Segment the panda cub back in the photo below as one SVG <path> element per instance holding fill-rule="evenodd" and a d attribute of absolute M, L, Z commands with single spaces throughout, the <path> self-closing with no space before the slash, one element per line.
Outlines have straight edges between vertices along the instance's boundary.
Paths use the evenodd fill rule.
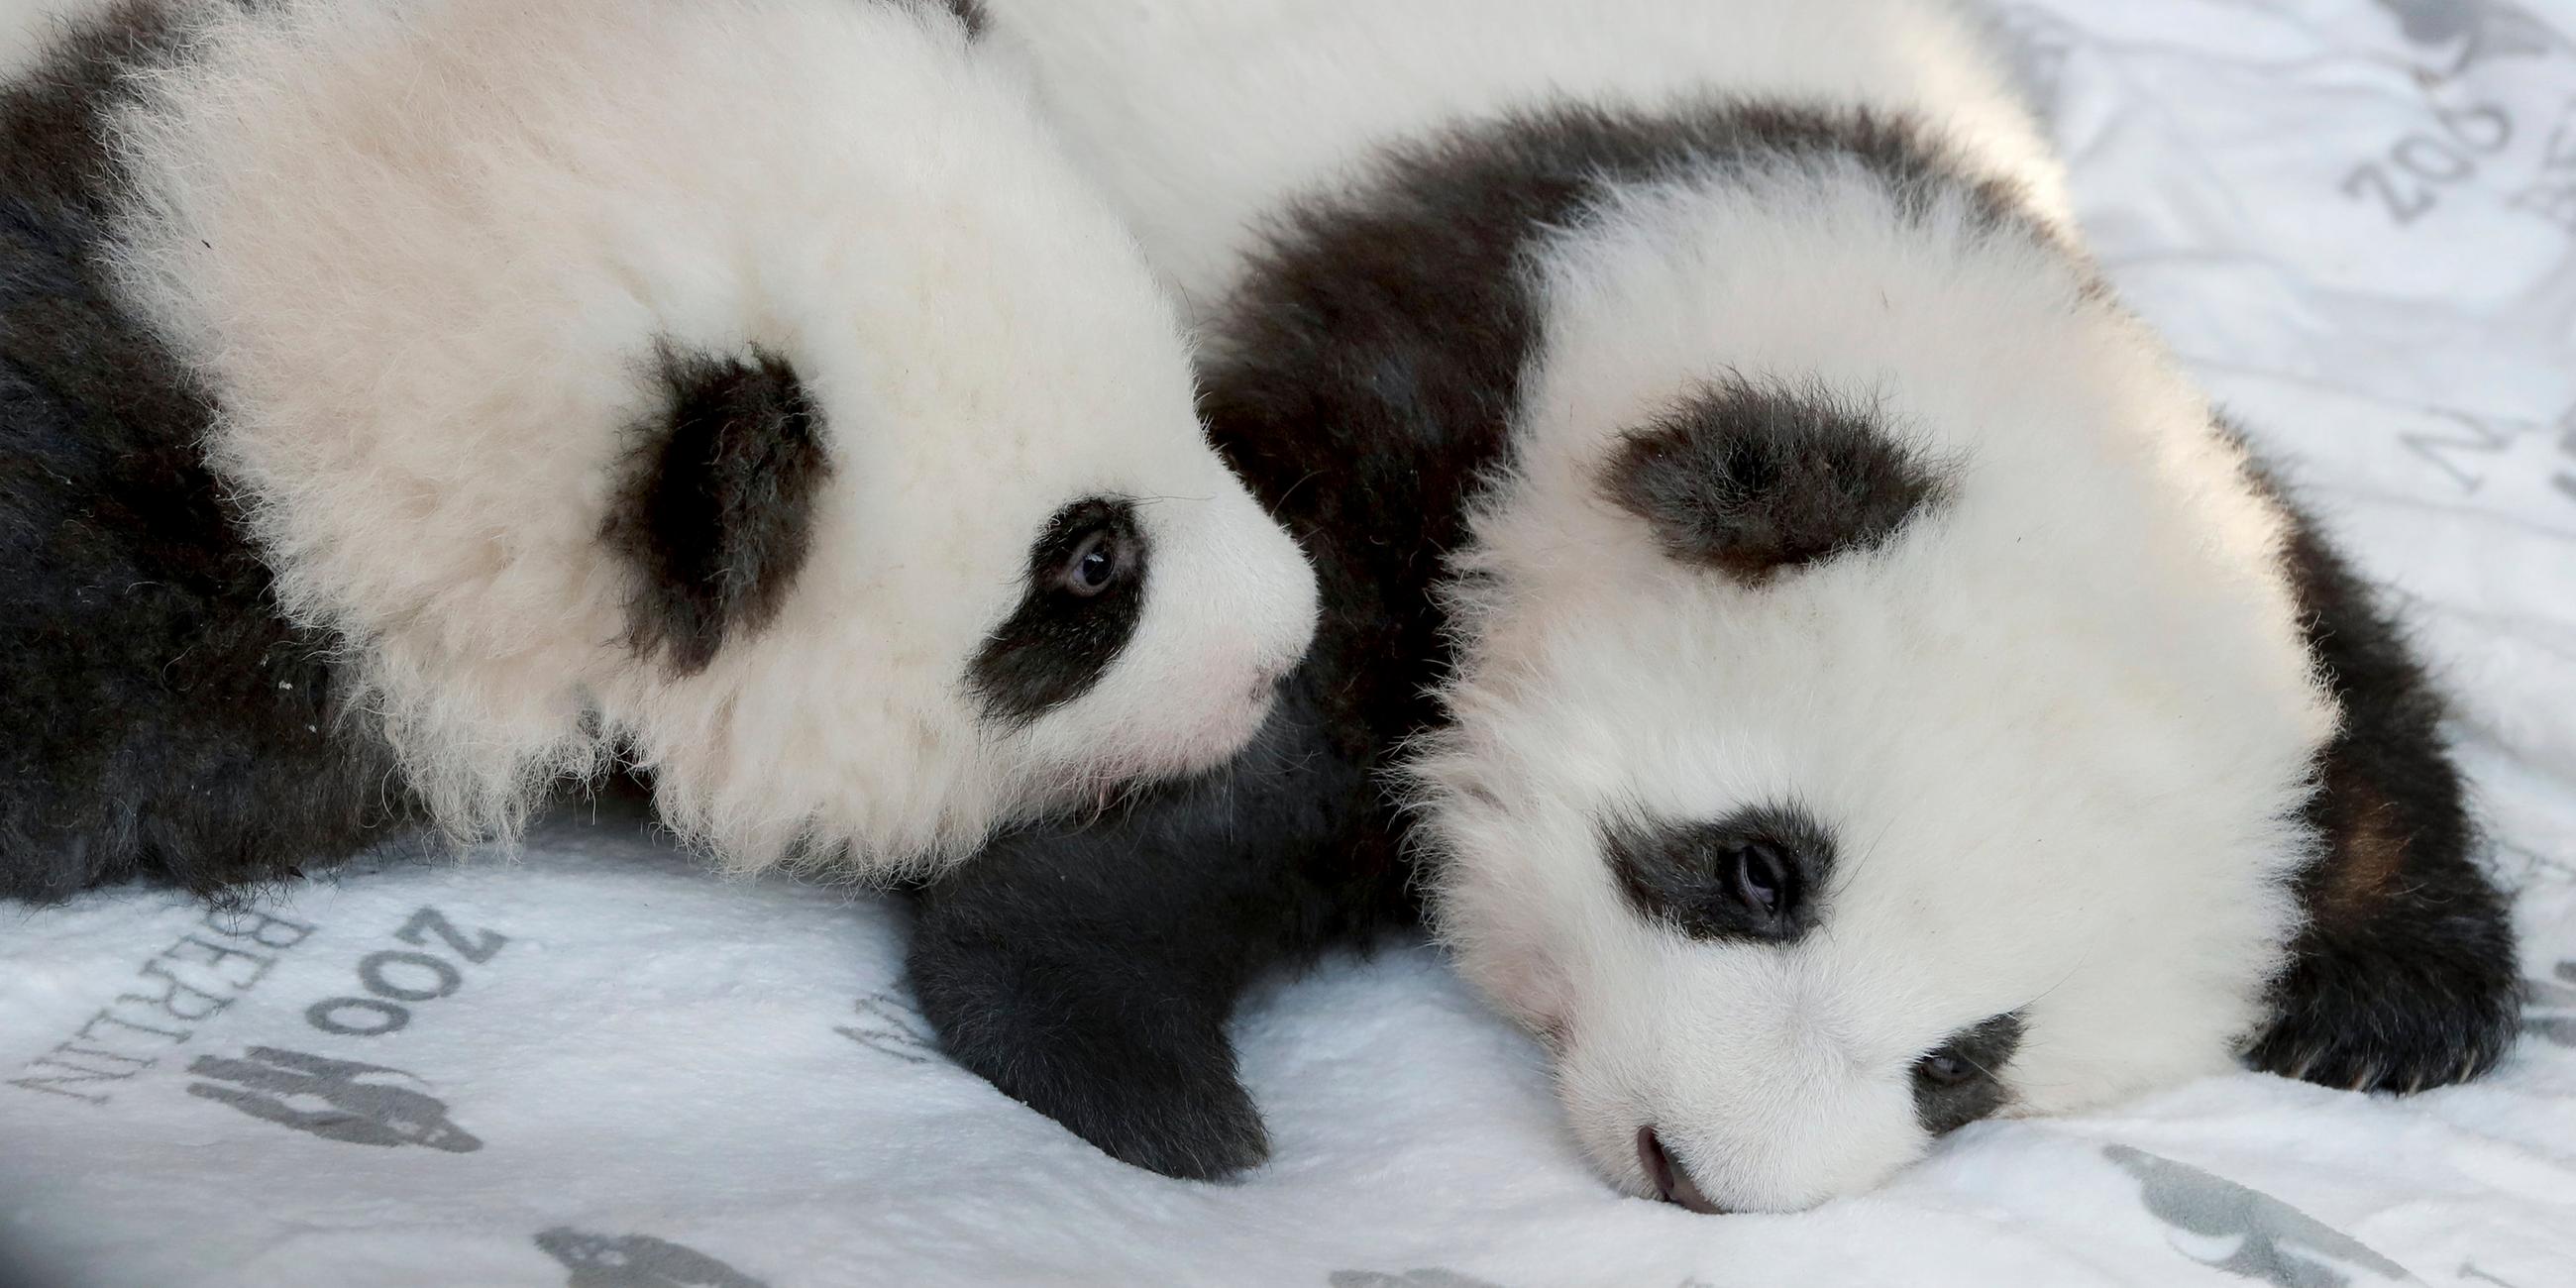
<path fill-rule="evenodd" d="M 288 0 L 121 5 L 66 41 L 12 93 L 9 124 L 30 164 L 109 176 L 56 216 L 54 266 L 87 291 L 88 315 L 39 324 L 117 332 L 134 364 L 96 383 L 165 393 L 147 428 L 88 406 L 56 430 L 202 442 L 219 528 L 260 566 L 195 609 L 241 630 L 265 613 L 327 662 L 332 698 L 272 723 L 336 728 L 399 768 L 385 814 L 418 810 L 458 835 L 507 834 L 550 785 L 628 760 L 651 771 L 663 815 L 688 839 L 745 868 L 789 858 L 885 871 L 949 859 L 1001 822 L 1219 760 L 1249 736 L 1312 628 L 1313 584 L 1301 557 L 1205 445 L 1178 325 L 1123 228 L 1065 163 L 1019 87 L 970 37 L 972 9 L 914 0 Z M 97 843 L 65 803 L 126 784 L 64 761 L 33 764 L 53 798 L 10 819 L 10 849 Z M 221 769 L 260 757 L 261 731 L 230 697 L 168 714 L 228 726 L 201 751 Z M 147 605 L 51 609 L 57 627 L 108 633 Z M 134 779 L 191 768 L 113 756 Z M 137 545 L 146 535 L 101 518 L 104 542 Z M 118 738 L 109 719 L 62 744 Z"/>

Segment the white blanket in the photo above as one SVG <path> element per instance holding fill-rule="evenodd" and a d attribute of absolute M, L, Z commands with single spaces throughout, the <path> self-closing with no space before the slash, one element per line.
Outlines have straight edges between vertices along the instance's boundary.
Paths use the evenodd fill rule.
<path fill-rule="evenodd" d="M 901 918 L 889 905 L 780 881 L 721 883 L 651 843 L 632 819 L 558 818 L 517 862 L 377 863 L 232 917 L 161 894 L 117 892 L 38 912 L 0 908 L 0 1248 L 30 1285 L 834 1286 L 867 1283 L 1275 1283 L 1316 1288 L 1736 1284 L 2576 1284 L 2576 43 L 2576 0 L 2045 0 L 2004 11 L 2075 169 L 2083 216 L 2118 283 L 2292 471 L 2370 572 L 2400 588 L 2459 703 L 2456 730 L 2518 906 L 2535 993 L 2526 1037 L 2491 1079 L 2403 1101 L 2247 1075 L 2217 1079 L 2084 1119 L 1976 1125 L 1880 1192 L 1795 1216 L 1710 1218 L 1614 1194 L 1588 1174 L 1562 1131 L 1537 1051 L 1479 1007 L 1428 949 L 1401 946 L 1258 991 L 1238 1024 L 1246 1074 L 1274 1129 L 1275 1159 L 1238 1185 L 1186 1185 L 1120 1166 L 936 1056 L 900 982 Z"/>

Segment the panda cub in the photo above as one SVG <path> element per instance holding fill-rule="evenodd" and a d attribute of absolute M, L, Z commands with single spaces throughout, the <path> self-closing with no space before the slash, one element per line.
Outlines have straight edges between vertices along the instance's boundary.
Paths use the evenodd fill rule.
<path fill-rule="evenodd" d="M 461 836 L 508 835 L 549 787 L 626 762 L 650 771 L 663 819 L 734 868 L 793 861 L 915 871 L 968 852 L 995 825 L 1222 760 L 1253 734 L 1313 629 L 1312 572 L 1205 441 L 1179 322 L 1123 224 L 1067 160 L 1016 76 L 974 38 L 973 6 L 910 0 L 145 0 L 91 12 L 0 89 L 0 810 L 0 895 L 45 899 L 133 875 L 209 890 L 341 855 L 414 818 Z"/>
<path fill-rule="evenodd" d="M 1203 373 L 1216 440 L 1319 564 L 1326 621 L 1280 712 L 1225 771 L 1143 796 L 1093 830 L 1020 829 L 923 895 L 912 977 L 956 1058 L 1125 1160 L 1186 1177 L 1250 1167 L 1267 1148 L 1225 1035 L 1234 998 L 1265 965 L 1408 917 L 1418 885 L 1464 973 L 1547 1045 L 1574 1142 L 1612 1183 L 1699 1210 L 1792 1210 L 1872 1186 L 1970 1120 L 2081 1109 L 2243 1063 L 2339 1087 L 2407 1092 L 2476 1076 L 2504 1050 L 2517 1007 L 2507 910 L 2479 868 L 2433 693 L 2390 620 L 2078 248 L 2057 168 L 1968 21 L 1945 5 L 1884 0 L 997 0 L 992 19 L 1207 326 Z"/>

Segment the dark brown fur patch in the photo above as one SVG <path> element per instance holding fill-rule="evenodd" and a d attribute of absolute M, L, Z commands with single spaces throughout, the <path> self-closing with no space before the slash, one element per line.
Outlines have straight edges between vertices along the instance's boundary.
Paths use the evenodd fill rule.
<path fill-rule="evenodd" d="M 2330 766 L 2329 773 L 2347 780 L 2323 786 L 2322 797 L 2329 807 L 2321 811 L 2332 843 L 2330 858 L 2319 868 L 2310 913 L 2317 922 L 2340 925 L 2369 918 L 2390 892 L 2390 884 L 2403 867 L 2409 841 L 2400 831 L 2395 804 L 2377 792 L 2365 781 L 2355 781 L 2347 768 Z"/>
<path fill-rule="evenodd" d="M 748 359 L 662 349 L 656 355 L 656 375 L 667 390 L 666 412 L 643 432 L 637 463 L 603 534 L 632 564 L 640 581 L 629 610 L 629 641 L 639 657 L 660 657 L 676 675 L 695 674 L 707 666 L 728 639 L 763 627 L 775 616 L 809 553 L 813 502 L 832 466 L 820 440 L 820 415 L 788 362 L 755 348 Z"/>

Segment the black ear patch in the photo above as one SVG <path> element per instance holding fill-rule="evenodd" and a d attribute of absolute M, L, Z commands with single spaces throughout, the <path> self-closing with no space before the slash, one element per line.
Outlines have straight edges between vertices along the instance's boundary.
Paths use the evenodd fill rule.
<path fill-rule="evenodd" d="M 666 388 L 666 411 L 643 427 L 632 473 L 611 514 L 605 536 L 635 567 L 641 584 L 629 608 L 629 642 L 640 657 L 660 656 L 676 675 L 703 671 L 730 636 L 764 627 L 780 606 L 809 552 L 814 498 L 832 469 L 820 439 L 820 414 L 786 360 L 755 347 L 747 360 L 664 348 L 656 355 L 656 375 Z"/>
<path fill-rule="evenodd" d="M 1947 492 L 1944 471 L 1881 429 L 1869 410 L 1826 393 L 1731 380 L 1705 387 L 1648 427 L 1628 434 L 1605 471 L 1604 490 L 1612 501 L 1647 522 L 1670 558 L 1704 565 L 1751 584 L 1778 571 L 1877 546 Z"/>
<path fill-rule="evenodd" d="M 2342 725 L 2321 754 L 2306 818 L 2323 850 L 2293 886 L 2308 918 L 2270 995 L 2271 1016 L 2247 1049 L 2248 1064 L 2283 1075 L 2355 1090 L 2413 1091 L 2472 1078 L 2499 1060 L 2518 1026 L 2521 993 L 2507 902 L 2473 859 L 2475 831 L 2464 804 L 2462 784 L 2438 730 L 2443 707 L 2391 618 L 2302 513 L 2259 473 L 2255 483 L 2281 503 L 2294 523 L 2284 562 L 2305 617 L 2309 648 L 2342 714 Z"/>

